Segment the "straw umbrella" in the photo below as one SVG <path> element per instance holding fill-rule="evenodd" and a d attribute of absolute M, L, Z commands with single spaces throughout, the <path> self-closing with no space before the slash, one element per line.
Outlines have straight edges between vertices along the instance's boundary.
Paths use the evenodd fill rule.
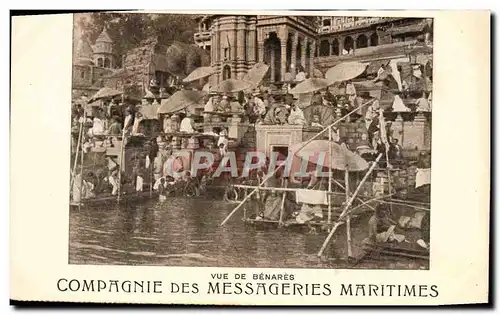
<path fill-rule="evenodd" d="M 297 157 L 302 159 L 308 157 L 309 162 L 322 166 L 325 166 L 333 169 L 345 171 L 364 171 L 369 167 L 368 162 L 358 155 L 348 150 L 344 145 L 340 145 L 332 141 L 324 140 L 313 140 L 301 150 L 299 150 L 305 143 L 297 143 L 290 147 L 290 151 Z"/>
<path fill-rule="evenodd" d="M 329 69 L 326 73 L 325 77 L 330 83 L 346 81 L 351 80 L 357 77 L 363 73 L 366 69 L 368 65 L 367 63 L 353 62 L 344 62 L 346 63 L 341 63 Z"/>
<path fill-rule="evenodd" d="M 270 67 L 270 66 L 264 63 L 260 62 L 254 65 L 247 73 L 243 78 L 243 81 L 249 82 L 255 86 L 258 86 L 261 82 L 267 73 Z"/>
<path fill-rule="evenodd" d="M 90 98 L 89 103 L 91 103 L 101 99 L 110 98 L 123 94 L 123 92 L 118 90 L 112 89 L 107 87 L 103 87 L 95 94 Z"/>
<path fill-rule="evenodd" d="M 232 79 L 228 79 L 219 83 L 215 89 L 214 90 L 220 93 L 234 93 L 252 88 L 252 84 L 248 82 L 242 80 Z"/>
<path fill-rule="evenodd" d="M 206 93 L 198 91 L 190 90 L 181 90 L 174 93 L 169 99 L 163 99 L 160 106 L 157 111 L 158 114 L 172 113 L 177 112 L 184 109 L 193 104 L 195 104 L 201 100 L 206 94 Z"/>
<path fill-rule="evenodd" d="M 191 72 L 187 77 L 183 79 L 183 82 L 187 83 L 202 79 L 207 77 L 215 73 L 215 69 L 209 66 L 207 67 L 200 67 Z"/>
<path fill-rule="evenodd" d="M 302 94 L 315 92 L 326 88 L 331 84 L 328 80 L 320 78 L 309 78 L 296 85 L 290 92 L 293 94 Z"/>

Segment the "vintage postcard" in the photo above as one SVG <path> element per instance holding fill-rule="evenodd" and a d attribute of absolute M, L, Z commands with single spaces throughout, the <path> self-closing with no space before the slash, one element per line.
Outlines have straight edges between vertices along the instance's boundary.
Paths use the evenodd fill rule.
<path fill-rule="evenodd" d="M 12 17 L 11 184 L 11 299 L 15 301 L 45 301 L 220 305 L 436 305 L 488 303 L 489 229 L 490 13 L 486 11 L 375 11 L 153 12 L 104 12 Z"/>

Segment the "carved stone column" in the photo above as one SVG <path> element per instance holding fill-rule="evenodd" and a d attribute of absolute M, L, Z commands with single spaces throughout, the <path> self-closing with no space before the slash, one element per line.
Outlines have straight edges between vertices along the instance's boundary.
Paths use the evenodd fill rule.
<path fill-rule="evenodd" d="M 285 26 L 280 29 L 280 34 L 279 32 L 281 44 L 281 66 L 280 73 L 281 81 L 284 81 L 287 67 L 287 51 L 288 31 L 286 27 L 287 26 Z"/>
<path fill-rule="evenodd" d="M 297 55 L 298 37 L 298 33 L 296 32 L 293 37 L 292 43 L 291 56 L 291 63 L 294 65 L 291 71 L 293 77 L 295 77 L 296 73 L 297 61 Z"/>
<path fill-rule="evenodd" d="M 308 40 L 307 38 L 304 38 L 301 44 L 302 44 L 301 49 L 301 65 L 304 69 L 305 71 L 306 61 L 306 52 L 307 48 Z"/>
<path fill-rule="evenodd" d="M 310 48 L 310 55 L 309 59 L 310 65 L 309 74 L 310 72 L 310 77 L 314 77 L 314 62 L 315 54 L 316 44 L 315 40 L 312 40 Z"/>

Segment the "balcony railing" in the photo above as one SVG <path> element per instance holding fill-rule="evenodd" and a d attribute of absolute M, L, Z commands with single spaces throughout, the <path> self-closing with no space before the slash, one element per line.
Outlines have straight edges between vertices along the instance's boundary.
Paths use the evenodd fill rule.
<path fill-rule="evenodd" d="M 400 18 L 378 17 L 370 17 L 366 18 L 362 18 L 354 21 L 343 22 L 339 24 L 335 24 L 330 26 L 323 26 L 319 28 L 318 33 L 325 33 L 334 32 L 351 29 L 359 28 L 379 23 L 390 20 L 398 19 Z"/>

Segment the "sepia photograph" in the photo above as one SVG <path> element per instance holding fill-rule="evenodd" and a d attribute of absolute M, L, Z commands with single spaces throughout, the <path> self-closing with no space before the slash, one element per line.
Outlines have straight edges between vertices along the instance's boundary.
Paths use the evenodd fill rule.
<path fill-rule="evenodd" d="M 433 19 L 416 17 L 281 15 L 220 15 L 98 12 L 74 14 L 71 117 L 71 160 L 69 190 L 69 264 L 96 265 L 360 269 L 429 269 L 431 218 L 430 206 L 433 71 Z"/>

